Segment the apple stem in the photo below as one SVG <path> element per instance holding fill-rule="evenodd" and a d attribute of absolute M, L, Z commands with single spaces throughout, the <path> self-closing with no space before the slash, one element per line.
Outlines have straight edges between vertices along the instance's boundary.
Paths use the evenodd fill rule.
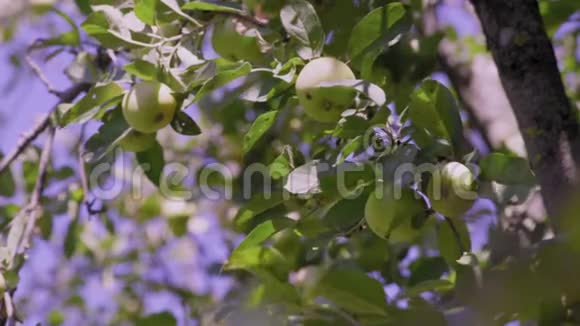
<path fill-rule="evenodd" d="M 467 251 L 461 239 L 461 237 L 455 226 L 453 222 L 449 217 L 445 216 L 444 217 L 446 221 L 449 225 L 455 237 L 462 254 L 466 252 L 468 252 Z"/>

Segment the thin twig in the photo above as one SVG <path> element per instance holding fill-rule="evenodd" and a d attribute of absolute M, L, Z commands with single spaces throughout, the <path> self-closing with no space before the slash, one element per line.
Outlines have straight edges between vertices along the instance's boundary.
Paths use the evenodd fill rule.
<path fill-rule="evenodd" d="M 52 150 L 56 131 L 55 127 L 51 125 L 48 130 L 48 133 L 44 148 L 42 152 L 39 164 L 39 172 L 29 205 L 28 206 L 29 215 L 26 223 L 26 227 L 24 233 L 18 246 L 14 251 L 14 253 L 20 252 L 20 248 L 29 248 L 32 233 L 37 220 L 41 215 L 42 209 L 41 204 L 41 200 L 46 184 L 48 169 L 52 154 Z"/>
<path fill-rule="evenodd" d="M 446 222 L 448 223 L 455 237 L 458 244 L 460 251 L 461 249 L 462 254 L 467 252 L 460 235 L 453 222 L 450 218 L 446 217 L 445 218 Z"/>
<path fill-rule="evenodd" d="M 79 174 L 81 185 L 83 192 L 83 201 L 89 215 L 89 217 L 105 212 L 106 210 L 102 204 L 100 208 L 95 208 L 96 199 L 89 199 L 90 189 L 88 179 L 85 168 L 85 161 L 83 157 L 84 153 L 82 147 L 84 136 L 85 127 L 83 124 L 80 134 L 79 141 L 77 146 L 78 158 L 79 170 Z"/>
<path fill-rule="evenodd" d="M 14 160 L 19 157 L 30 144 L 49 126 L 52 113 L 58 108 L 58 104 L 70 102 L 76 98 L 79 94 L 88 90 L 92 86 L 88 83 L 80 83 L 73 86 L 61 93 L 60 102 L 51 109 L 32 129 L 22 135 L 15 149 L 3 158 L 0 162 L 0 173 L 7 169 Z"/>
<path fill-rule="evenodd" d="M 29 202 L 14 220 L 21 219 L 25 219 L 26 224 L 22 235 L 18 237 L 18 244 L 13 248 L 9 262 L 9 270 L 13 266 L 16 255 L 20 253 L 21 248 L 28 248 L 29 246 L 30 238 L 37 220 L 42 214 L 41 198 L 44 191 L 54 140 L 56 130 L 54 126 L 50 125 L 45 145 L 40 158 L 38 175 L 35 186 L 32 192 L 31 198 Z"/>
<path fill-rule="evenodd" d="M 16 324 L 16 320 L 14 310 L 14 308 L 11 295 L 8 291 L 5 291 L 3 295 L 3 302 L 5 307 L 6 317 L 7 318 L 6 323 L 7 326 L 11 326 Z"/>
<path fill-rule="evenodd" d="M 49 80 L 42 70 L 34 61 L 31 56 L 31 52 L 33 48 L 34 47 L 29 47 L 29 48 L 26 53 L 25 58 L 28 64 L 36 75 L 41 81 L 45 86 L 50 93 L 55 95 L 60 98 L 62 96 L 61 92 L 56 89 Z"/>

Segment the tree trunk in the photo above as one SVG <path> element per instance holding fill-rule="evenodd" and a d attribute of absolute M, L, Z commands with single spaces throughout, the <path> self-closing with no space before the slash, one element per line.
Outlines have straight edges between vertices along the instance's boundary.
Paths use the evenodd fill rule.
<path fill-rule="evenodd" d="M 567 98 L 558 68 L 552 44 L 545 30 L 536 0 L 471 0 L 479 17 L 490 50 L 496 63 L 502 84 L 514 112 L 525 143 L 531 165 L 538 178 L 547 211 L 550 216 L 556 216 L 559 208 L 578 182 L 578 164 L 580 160 L 580 142 L 578 136 L 579 128 L 576 114 Z"/>

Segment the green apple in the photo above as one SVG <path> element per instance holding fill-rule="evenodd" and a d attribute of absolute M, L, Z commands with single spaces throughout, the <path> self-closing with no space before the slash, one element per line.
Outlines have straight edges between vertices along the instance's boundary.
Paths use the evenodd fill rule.
<path fill-rule="evenodd" d="M 264 60 L 264 55 L 261 48 L 259 40 L 257 36 L 257 31 L 252 27 L 247 26 L 242 22 L 235 19 L 227 19 L 215 23 L 212 38 L 212 44 L 214 49 L 221 57 L 231 61 L 246 60 L 252 62 L 259 62 Z"/>
<path fill-rule="evenodd" d="M 352 103 L 356 95 L 356 91 L 350 88 L 338 86 L 336 87 L 319 87 L 320 83 L 344 80 L 352 80 L 356 79 L 354 74 L 350 68 L 344 63 L 332 57 L 323 57 L 311 61 L 303 68 L 298 77 L 296 83 L 296 91 L 299 102 L 304 108 L 306 114 L 315 120 L 322 122 L 335 122 L 339 120 L 343 111 L 347 109 Z"/>
<path fill-rule="evenodd" d="M 390 240 L 394 242 L 408 242 L 413 240 L 420 234 L 420 230 L 413 227 L 412 222 L 414 218 L 419 217 L 427 212 L 427 205 L 423 199 L 413 190 L 407 187 L 397 188 L 391 185 L 388 185 L 372 193 L 367 200 L 365 208 L 365 219 L 370 229 L 379 237 Z"/>
<path fill-rule="evenodd" d="M 145 81 L 135 85 L 124 97 L 122 105 L 122 109 L 124 117 L 130 127 L 143 133 L 153 133 L 169 124 L 173 119 L 177 106 L 176 101 L 169 87 L 158 82 L 150 81 Z"/>
<path fill-rule="evenodd" d="M 141 152 L 145 151 L 151 147 L 155 143 L 156 139 L 156 134 L 152 133 L 142 133 L 132 129 L 129 133 L 119 140 L 118 145 L 126 151 L 135 152 Z"/>
<path fill-rule="evenodd" d="M 466 211 L 470 209 L 477 198 L 476 190 L 477 186 L 473 173 L 464 165 L 458 162 L 449 162 L 437 168 L 434 173 L 429 183 L 427 193 L 433 209 L 439 213 L 447 217 L 461 217 Z"/>

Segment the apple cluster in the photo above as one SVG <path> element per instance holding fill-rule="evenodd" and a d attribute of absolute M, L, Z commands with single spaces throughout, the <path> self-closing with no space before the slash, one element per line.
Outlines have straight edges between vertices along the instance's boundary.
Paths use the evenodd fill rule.
<path fill-rule="evenodd" d="M 473 174 L 466 166 L 458 162 L 449 162 L 439 166 L 434 172 L 427 189 L 427 194 L 432 210 L 427 208 L 427 202 L 414 190 L 408 187 L 388 184 L 371 194 L 367 200 L 365 211 L 365 219 L 369 228 L 380 237 L 396 242 L 411 242 L 420 235 L 422 225 L 416 225 L 412 222 L 426 217 L 433 211 L 438 213 L 448 218 L 461 218 L 473 205 L 477 196 L 475 191 L 477 183 Z"/>

